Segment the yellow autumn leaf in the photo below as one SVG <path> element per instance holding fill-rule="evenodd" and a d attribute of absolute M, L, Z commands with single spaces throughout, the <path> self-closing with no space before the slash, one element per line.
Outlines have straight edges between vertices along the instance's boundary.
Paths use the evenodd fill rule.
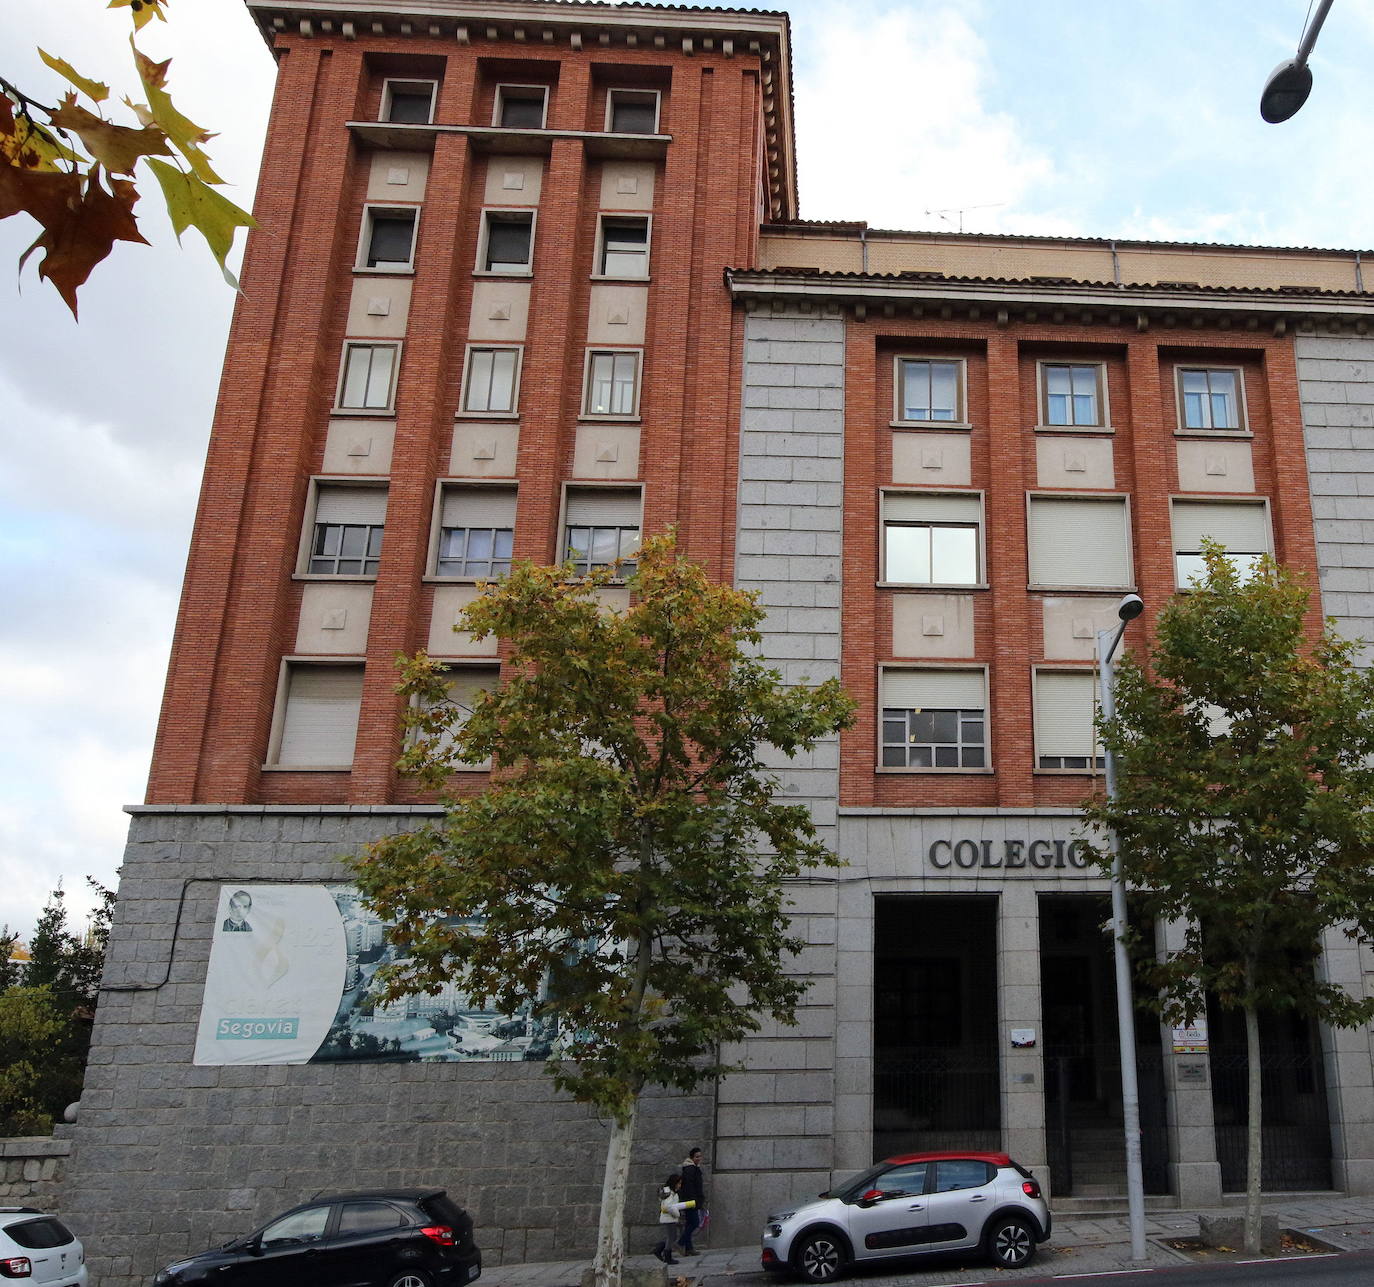
<path fill-rule="evenodd" d="M 74 95 L 68 94 L 50 117 L 54 125 L 77 134 L 96 160 L 112 173 L 132 174 L 139 157 L 150 155 L 171 156 L 172 152 L 161 129 L 154 125 L 139 130 L 117 125 L 89 112 L 76 103 Z"/>
<path fill-rule="evenodd" d="M 235 230 L 239 227 L 253 228 L 257 226 L 251 215 L 228 200 L 194 174 L 188 174 L 165 162 L 149 157 L 148 164 L 159 181 L 178 241 L 187 227 L 195 227 L 205 238 L 226 280 L 235 290 L 239 283 L 226 266 L 227 255 L 232 247 Z"/>
<path fill-rule="evenodd" d="M 79 90 L 97 103 L 105 101 L 109 94 L 109 88 L 106 84 L 86 78 L 78 73 L 63 59 L 50 55 L 40 47 L 38 52 L 43 62 L 61 75 Z"/>
<path fill-rule="evenodd" d="M 129 7 L 132 11 L 135 29 L 139 30 L 155 17 L 165 22 L 166 18 L 163 7 L 169 0 L 110 0 L 109 8 Z"/>
<path fill-rule="evenodd" d="M 166 90 L 167 72 L 171 59 L 156 63 L 138 50 L 131 40 L 134 58 L 148 101 L 146 106 L 127 103 L 145 124 L 156 124 L 185 158 L 195 175 L 206 183 L 215 184 L 223 182 L 210 165 L 209 158 L 199 146 L 214 136 L 192 122 L 177 110 Z"/>
<path fill-rule="evenodd" d="M 53 132 L 39 125 L 23 115 L 15 116 L 11 99 L 0 93 L 0 160 L 16 167 L 43 172 L 65 171 L 68 167 L 58 163 L 87 164 L 87 159 L 63 145 Z"/>

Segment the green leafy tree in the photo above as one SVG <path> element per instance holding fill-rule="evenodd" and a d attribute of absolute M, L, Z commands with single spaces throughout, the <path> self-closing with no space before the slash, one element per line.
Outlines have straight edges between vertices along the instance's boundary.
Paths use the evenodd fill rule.
<path fill-rule="evenodd" d="M 253 219 L 216 190 L 225 181 L 214 171 L 203 145 L 213 136 L 178 112 L 168 91 L 168 60 L 158 63 L 138 49 L 135 35 L 153 18 L 164 21 L 170 0 L 110 0 L 109 8 L 129 8 L 135 32 L 129 44 L 143 102 L 124 97 L 127 124 L 106 116 L 110 86 L 83 75 L 61 58 L 39 49 L 40 58 L 69 86 L 55 106 L 46 104 L 0 75 L 0 219 L 26 213 L 41 226 L 39 236 L 19 260 L 21 270 L 31 254 L 42 251 L 38 275 L 51 282 L 76 316 L 78 289 L 119 240 L 146 244 L 133 213 L 140 196 L 134 180 L 143 166 L 157 180 L 177 237 L 194 226 L 204 237 L 231 287 L 238 285 L 225 263 L 238 227 L 255 227 Z"/>
<path fill-rule="evenodd" d="M 52 1121 L 80 1096 L 114 898 L 113 893 L 88 877 L 98 903 L 85 934 L 77 934 L 68 927 L 65 893 L 60 886 L 54 890 L 38 920 L 30 945 L 30 958 L 0 998 L 16 997 L 7 1010 L 8 1037 L 33 1058 L 17 1056 L 10 1091 L 17 1115 L 29 1114 L 31 1129 L 50 1129 Z M 45 1124 L 35 1127 L 36 1112 Z M 29 1041 L 44 1043 L 30 1050 Z"/>
<path fill-rule="evenodd" d="M 50 1099 L 54 1078 L 54 1055 L 61 1042 L 66 1024 L 61 1007 L 47 987 L 10 986 L 0 996 L 0 1135 L 46 1134 L 51 1130 L 54 1116 Z"/>
<path fill-rule="evenodd" d="M 1355 667 L 1358 646 L 1326 629 L 1314 640 L 1307 629 L 1309 594 L 1300 578 L 1267 559 L 1245 576 L 1218 545 L 1205 549 L 1205 575 L 1164 607 L 1148 669 L 1129 657 L 1117 671 L 1115 718 L 1102 726 L 1103 743 L 1118 755 L 1119 797 L 1090 801 L 1084 810 L 1092 823 L 1119 835 L 1124 875 L 1144 911 L 1187 927 L 1182 948 L 1143 970 L 1167 1019 L 1179 1020 L 1203 1014 L 1209 991 L 1222 1008 L 1243 1013 L 1248 1064 L 1247 1252 L 1259 1251 L 1262 1139 L 1260 1011 L 1292 1012 L 1339 1026 L 1356 1026 L 1374 1017 L 1374 999 L 1354 997 L 1312 969 L 1322 934 L 1336 926 L 1351 940 L 1374 941 L 1374 676 Z"/>
<path fill-rule="evenodd" d="M 834 859 L 816 837 L 807 808 L 781 802 L 764 747 L 792 756 L 849 723 L 853 703 L 833 679 L 813 688 L 788 688 L 755 655 L 763 612 L 752 595 L 711 581 L 700 566 L 677 555 L 671 535 L 646 542 L 629 582 L 632 606 L 616 612 L 600 602 L 600 589 L 622 572 L 614 566 L 578 580 L 568 568 L 521 566 L 468 607 L 458 628 L 507 641 L 509 679 L 499 691 L 480 694 L 469 713 L 448 700 L 444 670 L 421 654 L 404 665 L 403 692 L 417 699 L 408 718 L 415 740 L 401 763 L 429 784 L 442 787 L 453 763 L 495 763 L 491 784 L 477 797 L 448 800 L 444 822 L 376 842 L 356 864 L 359 884 L 370 906 L 391 922 L 406 959 L 386 979 L 393 996 L 457 981 L 474 1004 L 557 1022 L 559 1032 L 546 1065 L 556 1086 L 610 1119 L 595 1269 L 598 1285 L 619 1284 L 623 1264 L 626 1187 L 639 1095 L 650 1084 L 688 1091 L 725 1071 L 718 1048 L 758 1029 L 762 1013 L 790 1023 L 805 985 L 785 973 L 784 959 L 802 946 L 788 931 L 786 881 Z"/>
<path fill-rule="evenodd" d="M 19 936 L 6 925 L 0 925 L 0 992 L 19 983 L 22 977 L 23 963 L 15 958 L 14 953 L 19 944 Z"/>

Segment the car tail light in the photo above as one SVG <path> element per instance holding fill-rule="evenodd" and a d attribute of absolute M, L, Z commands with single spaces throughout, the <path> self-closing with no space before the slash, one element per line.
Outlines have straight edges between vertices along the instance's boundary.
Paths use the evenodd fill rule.
<path fill-rule="evenodd" d="M 1024 1193 L 1029 1197 L 1033 1199 L 1039 1199 L 1041 1196 L 1041 1190 L 1039 1182 L 1032 1178 L 1023 1181 L 1022 1188 Z"/>
<path fill-rule="evenodd" d="M 20 1256 L 0 1260 L 0 1277 L 9 1278 L 23 1278 L 32 1276 L 32 1268 L 30 1258 Z"/>
<path fill-rule="evenodd" d="M 453 1229 L 448 1226 L 436 1225 L 421 1228 L 420 1232 L 433 1241 L 442 1246 L 451 1247 L 455 1245 L 455 1238 Z"/>
<path fill-rule="evenodd" d="M 764 1248 L 761 1257 L 761 1262 L 764 1267 L 778 1263 L 778 1259 L 775 1252 L 770 1248 Z"/>

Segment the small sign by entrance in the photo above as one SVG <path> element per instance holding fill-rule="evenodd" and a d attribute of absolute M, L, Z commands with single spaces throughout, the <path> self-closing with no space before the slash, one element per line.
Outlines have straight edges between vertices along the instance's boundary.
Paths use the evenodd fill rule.
<path fill-rule="evenodd" d="M 1028 1028 L 1013 1028 L 1010 1033 L 1012 1048 L 1033 1048 L 1036 1044 L 1036 1030 Z"/>
<path fill-rule="evenodd" d="M 1205 1018 L 1200 1017 L 1188 1022 L 1174 1025 L 1172 1041 L 1174 1054 L 1206 1054 L 1209 1050 L 1207 1022 Z"/>
<path fill-rule="evenodd" d="M 1207 1082 L 1208 1065 L 1205 1060 L 1187 1059 L 1178 1061 L 1175 1065 L 1176 1079 L 1178 1083 L 1203 1084 Z"/>

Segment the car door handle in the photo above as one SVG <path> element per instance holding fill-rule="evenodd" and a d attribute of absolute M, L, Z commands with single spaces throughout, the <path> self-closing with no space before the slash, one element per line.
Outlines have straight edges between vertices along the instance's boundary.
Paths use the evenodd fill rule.
<path fill-rule="evenodd" d="M 924 1204 L 920 1203 L 915 1203 L 917 1204 L 912 1204 L 909 1208 L 909 1210 L 916 1211 L 924 1209 Z"/>
<path fill-rule="evenodd" d="M 968 1202 L 973 1203 L 983 1202 L 987 1200 L 986 1195 L 979 1194 L 970 1197 Z"/>

